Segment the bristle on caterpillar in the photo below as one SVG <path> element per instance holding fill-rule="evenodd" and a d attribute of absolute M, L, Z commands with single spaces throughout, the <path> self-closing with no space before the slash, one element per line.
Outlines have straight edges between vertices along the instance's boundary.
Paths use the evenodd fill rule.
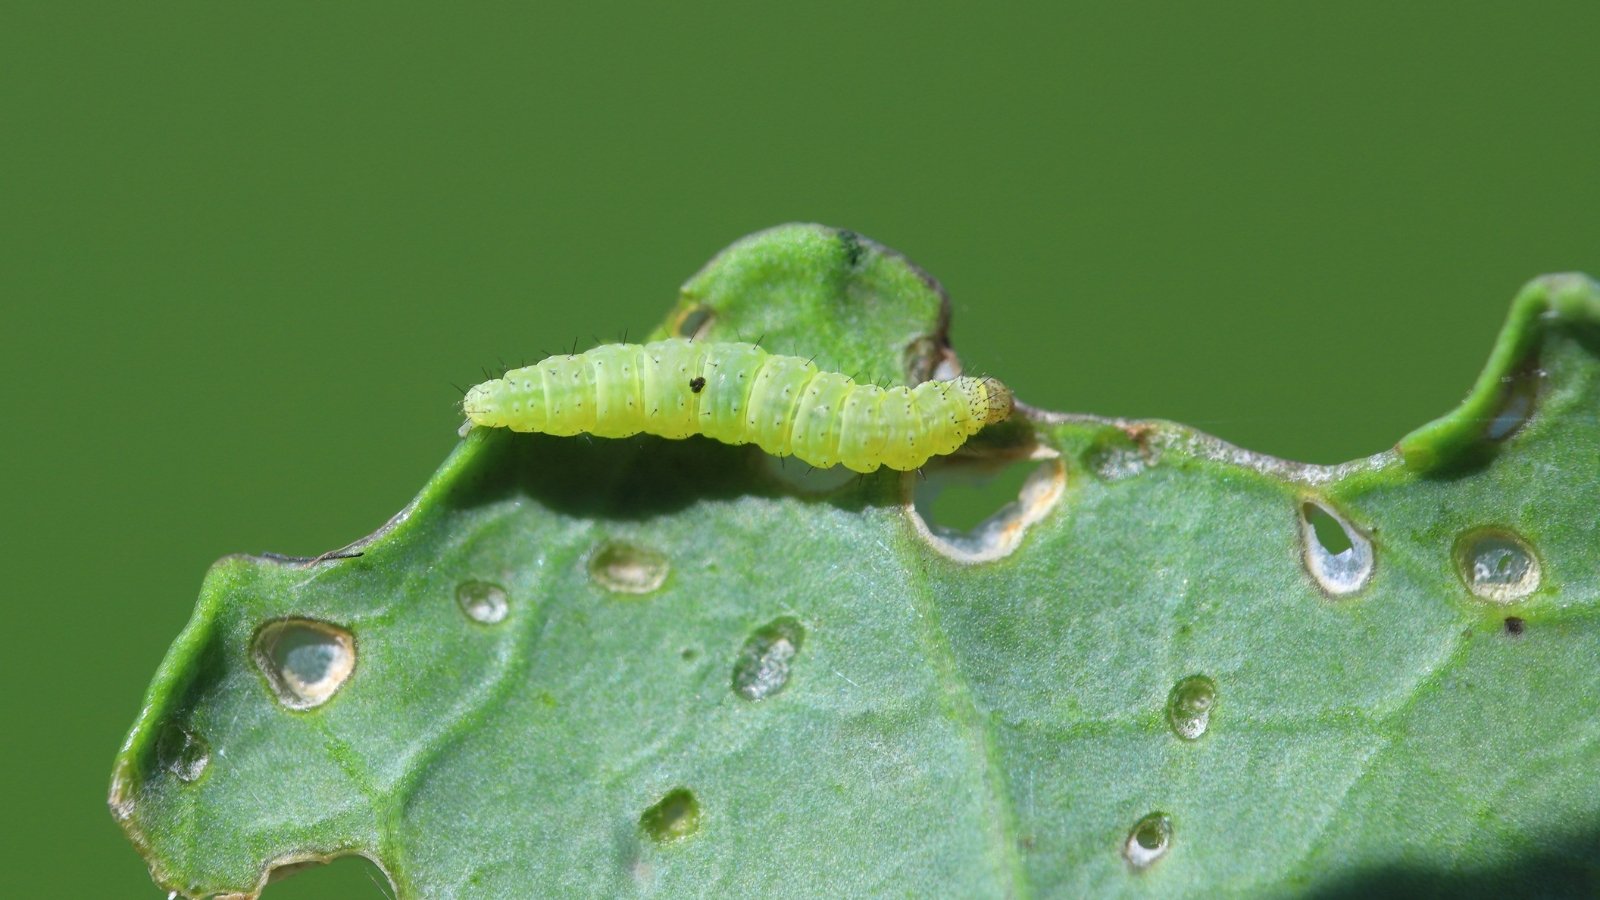
<path fill-rule="evenodd" d="M 703 435 L 730 444 L 754 443 L 770 454 L 795 457 L 820 469 L 839 464 L 866 474 L 882 466 L 905 471 L 921 468 L 932 456 L 950 454 L 985 425 L 1005 419 L 1012 410 L 1012 392 L 994 378 L 959 377 L 948 381 L 929 381 L 910 388 L 859 384 L 847 375 L 822 371 L 809 359 L 768 353 L 749 343 L 693 341 L 677 338 L 646 344 L 608 344 L 580 353 L 555 356 L 472 387 L 461 404 L 470 426 L 503 427 L 516 431 L 623 437 L 644 433 L 675 439 Z"/>

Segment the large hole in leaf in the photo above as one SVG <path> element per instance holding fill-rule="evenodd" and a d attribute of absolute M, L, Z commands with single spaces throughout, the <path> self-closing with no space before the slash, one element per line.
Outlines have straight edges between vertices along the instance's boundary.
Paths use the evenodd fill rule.
<path fill-rule="evenodd" d="M 952 477 L 942 474 L 934 476 L 919 484 L 916 492 L 917 506 L 925 521 L 942 532 L 972 533 L 998 512 L 1017 500 L 1025 483 L 1038 467 L 1027 465 L 1010 465 L 978 473 L 975 477 Z"/>
<path fill-rule="evenodd" d="M 1374 560 L 1371 542 L 1347 521 L 1319 502 L 1308 500 L 1300 506 L 1303 553 L 1305 566 L 1323 591 L 1331 597 L 1338 597 L 1354 593 L 1364 587 L 1371 576 Z"/>
<path fill-rule="evenodd" d="M 346 854 L 324 863 L 319 861 L 291 862 L 274 867 L 269 878 L 270 888 L 262 895 L 271 900 L 318 900 L 335 897 L 356 900 L 394 900 L 398 895 L 386 873 L 370 859 L 360 854 Z"/>
<path fill-rule="evenodd" d="M 993 462 L 955 461 L 928 469 L 926 477 L 914 479 L 910 493 L 910 513 L 919 530 L 932 545 L 946 555 L 967 563 L 1003 558 L 1017 548 L 1028 528 L 1049 513 L 1063 496 L 1066 478 L 1065 467 L 1059 458 L 1042 460 L 1024 460 L 996 466 Z"/>
<path fill-rule="evenodd" d="M 1341 522 L 1325 509 L 1317 504 L 1309 502 L 1302 505 L 1302 514 L 1313 530 L 1315 540 L 1324 552 L 1336 556 L 1344 554 L 1351 550 L 1354 544 Z"/>
<path fill-rule="evenodd" d="M 297 618 L 269 622 L 258 631 L 254 643 L 254 658 L 281 703 L 292 709 L 303 710 L 319 706 L 328 701 L 348 679 L 356 664 L 356 650 L 353 636 L 343 628 L 325 622 Z"/>

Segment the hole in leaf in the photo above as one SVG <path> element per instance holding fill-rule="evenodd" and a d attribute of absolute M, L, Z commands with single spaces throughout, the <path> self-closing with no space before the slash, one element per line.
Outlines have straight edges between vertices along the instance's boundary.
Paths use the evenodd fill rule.
<path fill-rule="evenodd" d="M 911 482 L 909 512 L 919 532 L 941 553 L 962 562 L 981 562 L 1005 557 L 1018 547 L 1029 527 L 1044 518 L 1063 497 L 1066 480 L 1065 466 L 1059 458 L 1040 461 L 1026 460 L 1001 466 L 953 462 L 930 469 L 926 478 L 918 478 Z M 948 501 L 943 496 L 954 493 Z"/>
<path fill-rule="evenodd" d="M 353 672 L 356 659 L 354 639 L 348 631 L 325 622 L 297 618 L 269 622 L 258 630 L 254 643 L 254 658 L 280 702 L 291 709 L 303 710 L 320 706 L 333 696 Z"/>
<path fill-rule="evenodd" d="M 1301 525 L 1304 560 L 1307 568 L 1324 592 L 1333 597 L 1351 594 L 1363 588 L 1370 578 L 1373 566 L 1373 554 L 1371 542 L 1340 516 L 1316 501 L 1307 501 L 1301 504 Z"/>
<path fill-rule="evenodd" d="M 1143 817 L 1131 830 L 1124 844 L 1124 856 L 1135 870 L 1145 869 L 1166 855 L 1170 848 L 1172 837 L 1172 826 L 1170 818 L 1165 813 L 1156 812 Z"/>
<path fill-rule="evenodd" d="M 288 900 L 332 897 L 347 898 L 383 898 L 389 900 L 398 896 L 387 873 L 371 859 L 360 853 L 346 853 L 330 859 L 315 859 L 283 862 L 273 867 L 268 878 L 271 888 L 262 895 L 273 900 Z"/>
<path fill-rule="evenodd" d="M 1354 544 L 1344 525 L 1329 512 L 1317 504 L 1308 502 L 1303 505 L 1302 514 L 1313 529 L 1316 541 L 1326 553 L 1336 556 L 1351 550 Z"/>
<path fill-rule="evenodd" d="M 1009 465 L 980 473 L 975 477 L 952 477 L 942 474 L 931 477 L 919 484 L 916 492 L 918 509 L 930 526 L 941 532 L 970 533 L 999 511 L 1017 500 L 1025 483 L 1036 467 L 1025 465 Z"/>

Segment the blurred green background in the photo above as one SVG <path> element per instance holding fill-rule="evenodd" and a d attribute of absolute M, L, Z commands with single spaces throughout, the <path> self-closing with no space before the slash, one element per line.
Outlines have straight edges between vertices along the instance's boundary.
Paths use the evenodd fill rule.
<path fill-rule="evenodd" d="M 457 389 L 496 365 L 654 325 L 683 280 L 720 248 L 748 232 L 795 219 L 847 226 L 903 251 L 944 282 L 955 302 L 954 339 L 969 367 L 1000 375 L 1031 403 L 1056 409 L 1184 420 L 1250 448 L 1323 463 L 1373 453 L 1456 402 L 1479 370 L 1515 289 L 1539 272 L 1600 269 L 1600 4 L 1345 4 L 989 4 L 714 5 L 108 4 L 22 2 L 0 11 L 0 300 L 7 430 L 3 540 L 13 636 L 4 654 L 7 896 L 156 897 L 142 864 L 103 806 L 111 759 L 168 644 L 187 618 L 205 566 L 232 550 L 317 554 L 367 533 L 404 504 L 455 443 Z M 269 899 L 380 895 L 366 867 L 349 861 L 272 886 Z"/>

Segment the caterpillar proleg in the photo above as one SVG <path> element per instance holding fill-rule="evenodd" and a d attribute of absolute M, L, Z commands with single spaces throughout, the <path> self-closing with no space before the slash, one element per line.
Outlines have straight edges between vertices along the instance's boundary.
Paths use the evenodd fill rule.
<path fill-rule="evenodd" d="M 899 470 L 918 469 L 933 456 L 951 453 L 985 425 L 1005 419 L 1012 410 L 1012 393 L 995 379 L 966 377 L 887 388 L 859 383 L 842 374 L 822 371 L 808 359 L 769 353 L 749 343 L 693 341 L 677 338 L 646 344 L 607 344 L 579 354 L 554 356 L 470 388 L 462 404 L 470 426 L 504 427 L 517 431 L 623 437 L 644 433 L 677 439 L 699 434 L 730 444 L 754 443 L 770 454 L 795 457 L 821 469 L 839 463 L 864 474 L 885 466 Z"/>

